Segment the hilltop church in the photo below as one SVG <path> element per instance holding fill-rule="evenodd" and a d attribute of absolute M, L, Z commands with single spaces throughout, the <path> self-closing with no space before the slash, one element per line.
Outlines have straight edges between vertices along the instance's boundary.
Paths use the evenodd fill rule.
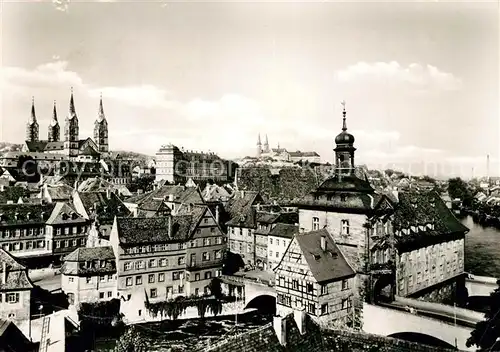
<path fill-rule="evenodd" d="M 64 159 L 83 161 L 95 161 L 108 156 L 109 151 L 108 136 L 108 126 L 103 107 L 102 96 L 101 96 L 99 105 L 98 116 L 94 124 L 94 139 L 89 137 L 85 139 L 79 139 L 79 123 L 74 103 L 73 90 L 71 91 L 68 115 L 65 120 L 64 133 L 61 137 L 61 129 L 59 125 L 55 101 L 54 103 L 52 119 L 48 127 L 47 139 L 42 141 L 39 137 L 39 125 L 36 118 L 34 99 L 32 100 L 31 115 L 26 126 L 26 139 L 22 149 L 23 153 L 32 153 L 36 154 L 40 153 L 57 154 L 66 158 Z"/>

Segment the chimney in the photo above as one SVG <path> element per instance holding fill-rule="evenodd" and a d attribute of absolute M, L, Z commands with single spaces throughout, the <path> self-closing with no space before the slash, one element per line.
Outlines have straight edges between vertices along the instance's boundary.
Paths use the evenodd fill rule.
<path fill-rule="evenodd" d="M 219 205 L 217 205 L 215 210 L 215 214 L 216 222 L 218 225 L 219 223 L 220 216 Z"/>
<path fill-rule="evenodd" d="M 306 315 L 304 311 L 305 310 L 294 310 L 294 319 L 297 326 L 301 335 L 305 334 L 306 330 Z"/>
<path fill-rule="evenodd" d="M 106 198 L 109 199 L 110 199 L 111 195 L 111 190 L 108 188 L 106 188 Z"/>
<path fill-rule="evenodd" d="M 242 190 L 239 192 L 241 193 L 241 197 L 244 198 L 245 194 L 245 192 L 246 191 Z"/>
<path fill-rule="evenodd" d="M 326 238 L 323 234 L 323 236 L 321 236 L 321 249 L 324 251 L 326 251 L 327 247 Z"/>
<path fill-rule="evenodd" d="M 2 283 L 5 284 L 6 284 L 7 280 L 7 263 L 4 261 L 2 264 Z"/>
<path fill-rule="evenodd" d="M 286 319 L 279 316 L 275 316 L 273 319 L 273 327 L 275 331 L 277 337 L 279 341 L 282 346 L 286 346 Z"/>

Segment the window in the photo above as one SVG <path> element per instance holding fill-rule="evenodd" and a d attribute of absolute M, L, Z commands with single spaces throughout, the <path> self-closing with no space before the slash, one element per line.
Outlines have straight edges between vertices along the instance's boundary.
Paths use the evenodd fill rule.
<path fill-rule="evenodd" d="M 126 271 L 131 270 L 132 266 L 131 262 L 125 262 L 124 265 L 124 270 Z"/>
<path fill-rule="evenodd" d="M 211 277 L 211 272 L 210 271 L 206 271 L 204 275 L 205 279 L 210 279 Z"/>
<path fill-rule="evenodd" d="M 182 256 L 178 258 L 178 265 L 184 265 L 185 263 L 185 258 L 186 257 Z"/>
<path fill-rule="evenodd" d="M 168 262 L 167 263 L 167 259 L 163 258 L 159 260 L 159 265 L 160 267 L 164 267 L 167 266 Z"/>
<path fill-rule="evenodd" d="M 86 282 L 87 284 L 91 283 L 92 279 L 91 277 L 86 277 Z"/>
<path fill-rule="evenodd" d="M 351 307 L 351 303 L 350 299 L 343 299 L 342 302 L 342 309 L 347 309 Z"/>
<path fill-rule="evenodd" d="M 210 238 L 204 238 L 203 241 L 203 245 L 206 246 L 210 246 Z"/>
<path fill-rule="evenodd" d="M 61 241 L 56 241 L 56 248 L 60 248 L 61 246 Z"/>
<path fill-rule="evenodd" d="M 217 237 L 216 240 L 216 244 L 222 244 L 222 237 Z"/>
<path fill-rule="evenodd" d="M 103 275 L 101 275 L 100 278 L 100 282 L 105 282 L 106 280 L 105 281 L 106 277 Z"/>
<path fill-rule="evenodd" d="M 319 218 L 317 217 L 313 217 L 312 220 L 312 227 L 313 231 L 315 230 L 319 230 Z"/>
<path fill-rule="evenodd" d="M 345 202 L 346 200 L 346 195 L 345 194 L 341 194 L 340 197 L 342 202 Z"/>
<path fill-rule="evenodd" d="M 150 290 L 150 297 L 152 298 L 156 298 L 157 296 L 157 290 L 158 289 L 154 288 Z"/>
<path fill-rule="evenodd" d="M 172 280 L 179 280 L 180 276 L 180 272 L 173 272 L 172 275 Z"/>
<path fill-rule="evenodd" d="M 126 286 L 132 286 L 132 277 L 127 277 L 126 280 Z"/>
<path fill-rule="evenodd" d="M 202 256 L 202 260 L 205 261 L 209 261 L 210 259 L 210 254 L 207 252 L 203 252 Z"/>
<path fill-rule="evenodd" d="M 6 294 L 6 302 L 13 304 L 19 302 L 19 293 L 8 293 L 10 294 Z"/>
<path fill-rule="evenodd" d="M 276 258 L 279 258 L 279 252 L 276 252 Z"/>
<path fill-rule="evenodd" d="M 166 294 L 167 298 L 171 296 L 173 292 L 173 287 L 171 286 L 167 286 L 166 289 Z"/>
<path fill-rule="evenodd" d="M 272 243 L 273 245 L 273 238 L 271 238 L 269 240 L 271 245 Z"/>
<path fill-rule="evenodd" d="M 221 259 L 222 257 L 222 252 L 221 250 L 217 250 L 216 252 L 215 250 L 215 258 L 217 259 Z"/>
<path fill-rule="evenodd" d="M 142 315 L 142 311 L 140 308 L 138 311 L 138 316 L 141 316 Z"/>
<path fill-rule="evenodd" d="M 184 291 L 184 286 L 180 285 L 178 287 L 178 291 L 179 293 L 183 293 Z"/>
<path fill-rule="evenodd" d="M 152 268 L 156 267 L 156 260 L 154 259 L 150 259 L 149 262 L 149 267 Z"/>
<path fill-rule="evenodd" d="M 148 283 L 154 283 L 155 281 L 155 275 L 153 274 L 149 274 L 148 277 Z"/>
<path fill-rule="evenodd" d="M 321 315 L 325 315 L 328 314 L 328 304 L 322 304 L 321 307 Z"/>
<path fill-rule="evenodd" d="M 165 280 L 165 274 L 163 273 L 159 273 L 158 276 L 158 282 L 164 282 Z"/>
<path fill-rule="evenodd" d="M 65 248 L 69 247 L 69 240 L 65 240 L 64 243 L 64 247 L 67 247 Z"/>
<path fill-rule="evenodd" d="M 215 232 L 215 228 L 211 227 L 213 228 L 210 228 L 210 232 L 213 233 Z"/>
<path fill-rule="evenodd" d="M 142 285 L 142 276 L 136 276 L 136 280 L 134 281 L 136 281 L 136 285 Z"/>
<path fill-rule="evenodd" d="M 309 283 L 308 282 L 306 286 L 307 290 L 307 293 L 313 293 L 314 289 L 314 288 L 313 284 Z"/>
<path fill-rule="evenodd" d="M 74 282 L 74 278 L 73 277 L 69 277 L 68 280 L 70 282 Z"/>
<path fill-rule="evenodd" d="M 345 235 L 349 235 L 349 221 L 347 220 L 341 220 L 341 234 Z"/>
<path fill-rule="evenodd" d="M 298 290 L 299 286 L 298 281 L 296 280 L 292 280 L 292 287 L 294 290 Z"/>
<path fill-rule="evenodd" d="M 328 294 L 328 286 L 326 285 L 322 285 L 321 288 L 321 295 L 325 295 Z"/>
<path fill-rule="evenodd" d="M 276 245 L 279 246 L 279 239 L 276 240 Z"/>
<path fill-rule="evenodd" d="M 104 298 L 104 292 L 99 292 L 99 298 L 102 299 Z"/>
<path fill-rule="evenodd" d="M 195 288 L 194 294 L 195 296 L 199 296 L 199 288 Z"/>
<path fill-rule="evenodd" d="M 342 290 L 346 290 L 349 289 L 349 283 L 347 279 L 343 279 L 345 280 L 342 280 Z"/>
<path fill-rule="evenodd" d="M 204 223 L 207 224 L 208 222 L 208 218 L 204 218 Z"/>
<path fill-rule="evenodd" d="M 200 279 L 200 275 L 201 274 L 197 273 L 195 275 L 195 281 L 199 281 Z"/>
<path fill-rule="evenodd" d="M 307 312 L 312 314 L 316 314 L 315 308 L 315 304 L 313 303 L 308 303 L 307 306 Z"/>
<path fill-rule="evenodd" d="M 108 291 L 107 293 L 107 297 L 110 298 L 112 297 L 112 291 Z"/>

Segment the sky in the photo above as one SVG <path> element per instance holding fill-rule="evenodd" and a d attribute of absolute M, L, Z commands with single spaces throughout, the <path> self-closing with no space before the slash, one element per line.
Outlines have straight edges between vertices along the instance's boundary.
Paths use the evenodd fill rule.
<path fill-rule="evenodd" d="M 356 137 L 356 162 L 373 167 L 397 166 L 403 169 L 428 167 L 427 173 L 461 174 L 466 176 L 486 174 L 486 155 L 490 154 L 490 175 L 500 175 L 499 12 L 499 2 L 264 2 L 78 1 L 17 1 L 2 3 L 1 109 L 0 140 L 22 143 L 34 96 L 41 137 L 45 140 L 55 99 L 61 126 L 68 111 L 70 87 L 74 89 L 75 103 L 80 125 L 80 138 L 91 136 L 101 93 L 109 126 L 110 150 L 128 150 L 154 155 L 161 145 L 171 143 L 188 150 L 214 151 L 227 159 L 255 155 L 258 134 L 267 135 L 271 147 L 281 146 L 290 150 L 317 151 L 324 161 L 333 161 L 334 137 L 342 130 L 341 100 L 346 100 L 348 130 Z"/>

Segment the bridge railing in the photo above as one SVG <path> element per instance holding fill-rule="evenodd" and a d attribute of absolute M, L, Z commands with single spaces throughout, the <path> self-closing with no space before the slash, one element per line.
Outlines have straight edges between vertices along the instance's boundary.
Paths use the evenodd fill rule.
<path fill-rule="evenodd" d="M 466 280 L 471 282 L 475 282 L 489 284 L 497 285 L 497 281 L 500 279 L 493 277 L 481 276 L 477 275 L 469 274 L 468 275 Z"/>
<path fill-rule="evenodd" d="M 482 313 L 458 307 L 453 307 L 448 305 L 423 301 L 412 299 L 396 296 L 395 301 L 415 308 L 444 313 L 451 316 L 455 315 L 467 318 L 476 321 L 480 321 L 484 319 L 484 314 Z"/>

